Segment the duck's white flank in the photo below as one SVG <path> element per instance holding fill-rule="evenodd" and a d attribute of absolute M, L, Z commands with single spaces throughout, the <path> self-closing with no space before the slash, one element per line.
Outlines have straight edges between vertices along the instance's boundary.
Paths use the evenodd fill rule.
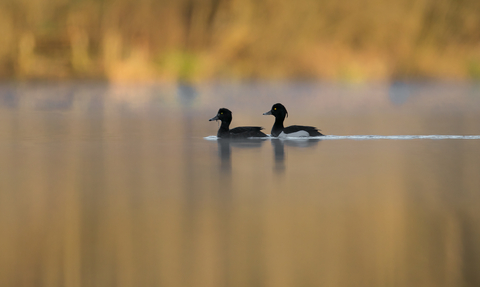
<path fill-rule="evenodd" d="M 279 135 L 278 138 L 296 137 L 308 137 L 309 135 L 310 134 L 306 131 L 301 130 L 296 132 L 286 134 L 282 131 Z"/>

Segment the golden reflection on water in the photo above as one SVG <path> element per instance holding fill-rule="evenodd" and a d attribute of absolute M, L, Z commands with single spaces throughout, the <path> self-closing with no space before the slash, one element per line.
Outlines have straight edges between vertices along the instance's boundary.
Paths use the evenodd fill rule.
<path fill-rule="evenodd" d="M 0 286 L 380 286 L 477 286 L 480 282 L 478 267 L 480 263 L 480 147 L 478 141 L 445 140 L 379 141 L 316 141 L 296 142 L 272 140 L 249 142 L 208 141 L 190 134 L 212 135 L 205 115 L 196 115 L 192 107 L 179 110 L 192 115 L 179 117 L 146 112 L 132 113 L 107 100 L 96 104 L 94 110 L 76 96 L 72 102 L 67 96 L 65 107 L 58 103 L 53 110 L 23 102 L 12 108 L 3 106 L 0 118 Z M 479 127 L 478 117 L 458 115 L 455 125 L 472 130 Z M 415 124 L 426 125 L 432 121 L 418 116 Z M 368 125 L 368 121 L 357 120 L 356 127 Z"/>

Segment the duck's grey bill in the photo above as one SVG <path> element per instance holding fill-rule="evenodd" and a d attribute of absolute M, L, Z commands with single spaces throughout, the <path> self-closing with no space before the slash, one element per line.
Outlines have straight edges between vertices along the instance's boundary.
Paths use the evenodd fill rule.
<path fill-rule="evenodd" d="M 271 109 L 270 111 L 263 113 L 263 115 L 272 115 Z"/>
<path fill-rule="evenodd" d="M 218 115 L 216 115 L 216 116 L 208 120 L 210 121 L 214 121 L 219 120 Z"/>

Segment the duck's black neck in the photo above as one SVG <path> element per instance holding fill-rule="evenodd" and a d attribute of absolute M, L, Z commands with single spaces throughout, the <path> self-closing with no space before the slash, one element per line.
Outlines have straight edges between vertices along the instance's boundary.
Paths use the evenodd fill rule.
<path fill-rule="evenodd" d="M 283 131 L 284 127 L 283 123 L 285 118 L 285 116 L 277 116 L 279 117 L 275 117 L 275 121 L 271 132 L 272 136 L 277 136 Z"/>
<path fill-rule="evenodd" d="M 278 126 L 279 127 L 284 128 L 283 122 L 284 123 L 285 116 L 277 116 L 279 117 L 275 117 L 275 121 L 274 126 Z"/>
<path fill-rule="evenodd" d="M 224 121 L 222 119 L 220 127 L 217 134 L 218 137 L 225 137 L 229 135 L 229 126 L 231 122 L 231 119 L 229 122 L 228 120 Z"/>

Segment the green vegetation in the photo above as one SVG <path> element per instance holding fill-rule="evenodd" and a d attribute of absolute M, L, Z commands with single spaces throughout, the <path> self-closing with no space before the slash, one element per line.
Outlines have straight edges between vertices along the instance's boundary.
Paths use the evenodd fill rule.
<path fill-rule="evenodd" d="M 480 0 L 394 0 L 390 1 L 368 0 L 335 1 L 329 0 L 175 0 L 1 0 L 0 7 L 0 79 L 17 79 L 104 78 L 117 81 L 128 80 L 184 80 L 193 81 L 216 78 L 250 79 L 254 78 L 271 79 L 299 78 L 350 81 L 383 80 L 408 77 L 462 79 L 479 78 L 480 36 Z"/>

